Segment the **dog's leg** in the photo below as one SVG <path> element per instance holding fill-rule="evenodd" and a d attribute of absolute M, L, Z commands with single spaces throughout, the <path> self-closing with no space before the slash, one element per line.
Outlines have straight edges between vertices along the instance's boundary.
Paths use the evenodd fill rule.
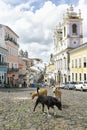
<path fill-rule="evenodd" d="M 44 104 L 42 104 L 42 109 L 43 115 L 47 114 L 44 112 Z"/>
<path fill-rule="evenodd" d="M 49 106 L 47 106 L 47 114 L 50 118 L 51 115 L 49 113 Z"/>
<path fill-rule="evenodd" d="M 51 116 L 49 113 L 49 109 L 47 109 L 47 113 L 48 117 L 52 117 Z"/>
<path fill-rule="evenodd" d="M 56 115 L 55 108 L 53 105 L 52 110 L 52 115 L 55 116 Z"/>
<path fill-rule="evenodd" d="M 44 104 L 42 104 L 42 112 L 44 112 Z"/>
<path fill-rule="evenodd" d="M 52 108 L 52 115 L 54 115 L 55 110 L 54 109 L 54 105 Z"/>
<path fill-rule="evenodd" d="M 47 113 L 49 116 L 49 108 L 47 108 Z"/>
<path fill-rule="evenodd" d="M 56 111 L 54 106 L 53 111 L 53 115 L 55 116 L 56 115 Z"/>
<path fill-rule="evenodd" d="M 36 108 L 38 104 L 38 101 L 36 101 L 33 111 L 35 111 Z"/>

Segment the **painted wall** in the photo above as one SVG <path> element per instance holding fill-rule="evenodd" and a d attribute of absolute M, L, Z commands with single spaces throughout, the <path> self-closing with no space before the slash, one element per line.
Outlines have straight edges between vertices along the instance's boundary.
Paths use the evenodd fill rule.
<path fill-rule="evenodd" d="M 86 74 L 86 76 L 87 77 L 87 45 L 86 47 L 79 49 L 70 54 L 70 69 L 71 81 L 72 79 L 72 72 L 74 75 L 74 80 L 76 80 L 75 76 L 77 72 L 77 81 L 80 81 L 79 76 L 81 72 L 81 79 L 83 82 L 84 78 L 84 74 Z M 86 57 L 86 67 L 83 66 L 84 62 L 83 58 Z M 81 58 L 81 67 L 79 67 L 79 58 Z M 77 67 L 75 67 L 75 61 L 77 58 Z M 72 69 L 72 61 L 73 59 L 74 66 Z M 87 80 L 87 78 L 86 77 L 86 80 Z"/>

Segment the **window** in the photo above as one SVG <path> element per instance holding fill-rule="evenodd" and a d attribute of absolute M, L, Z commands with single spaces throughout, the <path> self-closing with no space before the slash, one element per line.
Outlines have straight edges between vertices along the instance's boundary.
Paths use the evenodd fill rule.
<path fill-rule="evenodd" d="M 81 68 L 81 58 L 79 58 L 79 68 Z"/>
<path fill-rule="evenodd" d="M 74 68 L 74 60 L 72 60 L 72 68 Z"/>
<path fill-rule="evenodd" d="M 9 39 L 9 35 L 8 33 L 8 37 Z"/>
<path fill-rule="evenodd" d="M 86 63 L 86 57 L 84 57 L 83 60 L 83 67 L 86 67 L 87 66 Z"/>
<path fill-rule="evenodd" d="M 77 69 L 77 59 L 75 59 L 75 66 Z"/>
<path fill-rule="evenodd" d="M 86 73 L 84 73 L 84 81 L 86 81 Z"/>
<path fill-rule="evenodd" d="M 8 68 L 10 68 L 10 64 L 8 62 Z"/>
<path fill-rule="evenodd" d="M 4 78 L 2 74 L 2 80 Z"/>
<path fill-rule="evenodd" d="M 64 56 L 64 69 L 66 69 L 66 58 Z"/>
<path fill-rule="evenodd" d="M 79 73 L 79 79 L 81 82 L 81 73 Z"/>
<path fill-rule="evenodd" d="M 76 82 L 77 80 L 77 72 L 76 74 Z"/>
<path fill-rule="evenodd" d="M 4 57 L 2 57 L 2 63 L 4 63 Z"/>
<path fill-rule="evenodd" d="M 74 73 L 72 73 L 72 81 L 74 81 Z"/>
<path fill-rule="evenodd" d="M 75 40 L 74 43 L 75 44 L 76 44 Z"/>
<path fill-rule="evenodd" d="M 12 62 L 12 69 L 14 67 Z"/>
<path fill-rule="evenodd" d="M 15 64 L 15 68 L 17 68 L 17 64 Z"/>
<path fill-rule="evenodd" d="M 77 34 L 77 26 L 78 25 L 74 24 L 72 26 L 72 32 L 73 34 Z"/>

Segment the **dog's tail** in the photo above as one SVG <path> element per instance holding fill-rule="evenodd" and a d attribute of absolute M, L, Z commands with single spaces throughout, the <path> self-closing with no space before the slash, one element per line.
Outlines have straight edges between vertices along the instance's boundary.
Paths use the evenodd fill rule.
<path fill-rule="evenodd" d="M 38 90 L 41 88 L 37 87 L 37 91 L 38 97 L 39 95 L 39 91 Z"/>

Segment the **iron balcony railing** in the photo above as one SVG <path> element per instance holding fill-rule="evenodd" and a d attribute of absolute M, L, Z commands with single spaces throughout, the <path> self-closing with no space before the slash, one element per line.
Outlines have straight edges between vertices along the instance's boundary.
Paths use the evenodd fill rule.
<path fill-rule="evenodd" d="M 8 63 L 4 62 L 0 62 L 0 66 L 8 66 Z"/>
<path fill-rule="evenodd" d="M 7 72 L 18 72 L 20 70 L 17 68 L 9 68 L 8 67 Z"/>
<path fill-rule="evenodd" d="M 14 43 L 15 45 L 19 46 L 18 43 L 11 38 L 9 37 L 5 38 L 5 41 L 9 41 Z"/>

